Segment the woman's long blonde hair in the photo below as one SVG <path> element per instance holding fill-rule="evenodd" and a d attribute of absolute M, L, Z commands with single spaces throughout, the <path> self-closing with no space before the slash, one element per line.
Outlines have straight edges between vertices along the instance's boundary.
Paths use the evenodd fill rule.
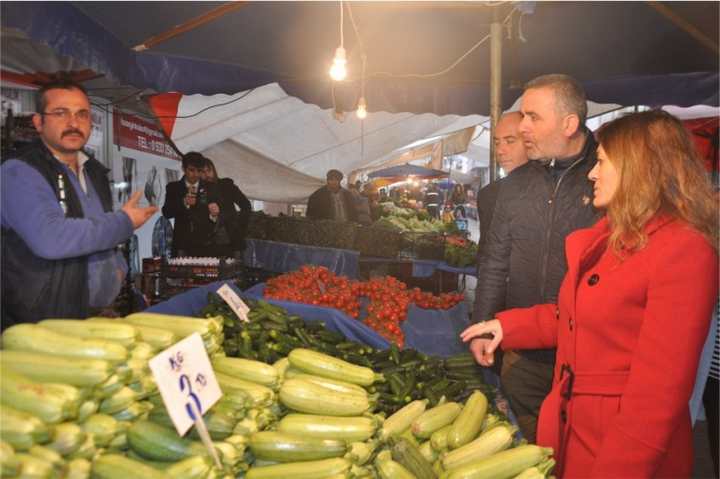
<path fill-rule="evenodd" d="M 700 232 L 717 251 L 718 245 L 718 203 L 708 175 L 688 133 L 679 120 L 666 112 L 658 110 L 631 114 L 617 119 L 602 126 L 596 133 L 599 142 L 609 159 L 620 175 L 620 183 L 607 208 L 607 214 L 611 230 L 609 246 L 617 252 L 640 250 L 647 242 L 647 235 L 644 231 L 645 224 L 657 215 L 667 216 L 684 221 Z"/>

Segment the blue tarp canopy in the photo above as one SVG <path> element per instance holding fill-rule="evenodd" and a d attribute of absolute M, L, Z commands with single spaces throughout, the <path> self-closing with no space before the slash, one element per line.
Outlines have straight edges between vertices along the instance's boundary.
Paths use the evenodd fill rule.
<path fill-rule="evenodd" d="M 354 110 L 358 97 L 363 53 L 367 58 L 365 93 L 370 111 L 448 114 L 489 114 L 490 47 L 487 39 L 449 71 L 438 75 L 489 34 L 493 15 L 505 21 L 502 76 L 504 109 L 510 107 L 520 94 L 522 84 L 537 75 L 554 72 L 570 73 L 583 83 L 591 100 L 602 103 L 691 106 L 701 104 L 718 106 L 718 2 L 344 2 L 344 44 L 348 54 L 349 80 L 333 87 L 327 73 L 334 51 L 339 46 L 340 2 L 247 2 L 245 6 L 143 52 L 134 52 L 131 47 L 222 5 L 215 2 L 2 2 L 3 64 L 22 74 L 30 70 L 50 72 L 57 62 L 26 62 L 28 52 L 13 51 L 12 35 L 25 36 L 64 59 L 63 65 L 84 66 L 121 85 L 130 85 L 140 91 L 230 94 L 277 82 L 290 95 L 324 108 Z M 690 29 L 677 26 L 683 22 L 692 25 Z M 45 53 L 40 47 L 31 53 Z"/>
<path fill-rule="evenodd" d="M 432 169 L 410 164 L 405 164 L 403 165 L 398 165 L 374 171 L 367 176 L 370 178 L 389 178 L 413 176 L 428 178 L 432 178 L 448 176 L 448 172 Z"/>

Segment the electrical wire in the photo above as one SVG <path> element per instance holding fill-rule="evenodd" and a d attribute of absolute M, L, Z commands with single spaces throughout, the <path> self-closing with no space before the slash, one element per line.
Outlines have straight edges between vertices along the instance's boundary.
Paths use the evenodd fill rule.
<path fill-rule="evenodd" d="M 341 42 L 340 45 L 343 49 L 344 47 L 344 9 L 343 0 L 340 0 L 340 38 Z"/>
<path fill-rule="evenodd" d="M 153 120 L 158 119 L 186 119 L 195 117 L 211 109 L 232 104 L 245 98 L 256 89 L 252 88 L 240 96 L 226 102 L 210 105 L 192 114 L 178 116 L 168 115 L 162 115 L 153 117 L 132 112 L 134 114 L 142 118 Z M 110 109 L 105 108 L 105 105 L 94 103 L 90 103 L 108 114 Z M 114 106 L 116 104 L 111 102 L 110 106 Z"/>
<path fill-rule="evenodd" d="M 375 72 L 368 75 L 370 77 L 375 77 L 379 76 L 397 78 L 431 78 L 441 76 L 447 73 L 457 66 L 460 63 L 477 48 L 490 38 L 490 35 L 487 35 L 481 39 L 449 66 L 441 71 L 435 73 L 421 74 L 396 74 L 389 72 Z M 504 24 L 508 22 L 514 12 L 517 11 L 517 7 L 514 7 L 501 23 Z M 497 5 L 502 4 L 509 2 L 499 2 Z"/>

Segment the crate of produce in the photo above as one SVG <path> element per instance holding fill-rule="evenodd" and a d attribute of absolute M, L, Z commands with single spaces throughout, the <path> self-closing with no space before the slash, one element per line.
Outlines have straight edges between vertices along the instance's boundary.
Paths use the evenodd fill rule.
<path fill-rule="evenodd" d="M 402 233 L 402 241 L 401 256 L 417 259 L 436 260 L 443 260 L 445 256 L 445 235 L 441 233 L 415 232 L 406 231 Z"/>
<path fill-rule="evenodd" d="M 247 235 L 248 238 L 263 240 L 269 239 L 269 230 L 272 219 L 273 218 L 262 212 L 253 212 L 250 216 L 248 224 Z"/>
<path fill-rule="evenodd" d="M 398 230 L 377 226 L 357 226 L 355 233 L 354 249 L 364 256 L 369 256 L 389 258 L 394 258 L 398 256 L 402 246 L 402 235 Z"/>
<path fill-rule="evenodd" d="M 353 223 L 328 220 L 315 220 L 286 216 L 282 216 L 272 219 L 269 231 L 269 240 L 309 246 L 345 249 L 354 249 L 355 227 Z"/>

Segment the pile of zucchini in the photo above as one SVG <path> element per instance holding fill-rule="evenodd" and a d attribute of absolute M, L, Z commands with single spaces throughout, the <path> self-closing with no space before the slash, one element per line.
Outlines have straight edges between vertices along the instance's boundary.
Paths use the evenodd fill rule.
<path fill-rule="evenodd" d="M 251 435 L 248 444 L 256 460 L 244 477 L 248 479 L 272 479 L 288 477 L 324 477 L 403 479 L 446 477 L 452 479 L 478 478 L 544 477 L 554 464 L 551 458 L 552 450 L 514 442 L 516 428 L 488 411 L 489 401 L 481 391 L 474 391 L 464 404 L 441 398 L 437 405 L 428 409 L 428 399 L 414 400 L 386 419 L 371 413 L 374 398 L 367 389 L 384 380 L 383 376 L 363 367 L 311 350 L 299 348 L 274 364 L 282 380 L 278 401 L 290 411 L 275 425 L 275 431 L 260 431 Z"/>
<path fill-rule="evenodd" d="M 148 360 L 183 337 L 196 332 L 201 335 L 208 350 L 221 354 L 224 336 L 222 318 L 203 319 L 141 313 L 116 320 L 101 318 L 86 320 L 46 320 L 36 324 L 23 324 L 12 326 L 3 332 L 0 357 L 0 464 L 2 477 L 69 479 L 136 477 L 174 477 L 182 479 L 233 477 L 247 468 L 250 455 L 246 453 L 247 428 L 259 429 L 258 424 L 268 425 L 270 413 L 256 407 L 255 397 L 248 393 L 228 391 L 206 420 L 224 465 L 222 470 L 212 467 L 206 450 L 199 442 L 179 437 L 171 425 L 148 367 Z M 274 404 L 273 396 L 267 396 L 267 404 Z"/>
<path fill-rule="evenodd" d="M 471 354 L 464 353 L 446 359 L 426 355 L 413 349 L 400 350 L 393 344 L 387 350 L 380 350 L 360 343 L 347 340 L 343 335 L 328 329 L 323 321 L 305 321 L 298 316 L 289 315 L 284 309 L 261 300 L 245 300 L 252 306 L 248 322 L 240 321 L 223 300 L 214 293 L 210 293 L 208 306 L 202 312 L 209 317 L 223 317 L 225 337 L 223 345 L 227 356 L 253 359 L 268 363 L 272 363 L 286 356 L 295 348 L 308 348 L 346 361 L 355 365 L 367 367 L 384 376 L 386 381 L 372 385 L 368 391 L 379 394 L 374 411 L 391 414 L 406 404 L 417 399 L 428 399 L 431 406 L 435 405 L 443 395 L 449 400 L 463 402 L 474 390 L 480 390 L 493 398 L 496 390 L 482 381 L 482 373 Z"/>
<path fill-rule="evenodd" d="M 484 393 L 495 392 L 477 379 L 479 373 L 469 355 L 440 360 L 411 350 L 377 350 L 347 340 L 318 322 L 308 324 L 265 302 L 254 303 L 249 322 L 241 323 L 217 302 L 211 303 L 205 319 L 142 313 L 118 319 L 52 320 L 10 327 L 3 333 L 0 357 L 0 476 L 46 479 L 116 479 L 120 478 L 181 479 L 245 478 L 250 479 L 307 478 L 431 478 L 512 477 L 543 478 L 553 466 L 548 450 L 531 445 L 518 445 L 513 438 L 515 429 L 493 410 Z M 217 468 L 194 430 L 184 437 L 177 436 L 148 368 L 149 358 L 195 331 L 202 336 L 224 396 L 203 416 L 223 467 Z"/>

